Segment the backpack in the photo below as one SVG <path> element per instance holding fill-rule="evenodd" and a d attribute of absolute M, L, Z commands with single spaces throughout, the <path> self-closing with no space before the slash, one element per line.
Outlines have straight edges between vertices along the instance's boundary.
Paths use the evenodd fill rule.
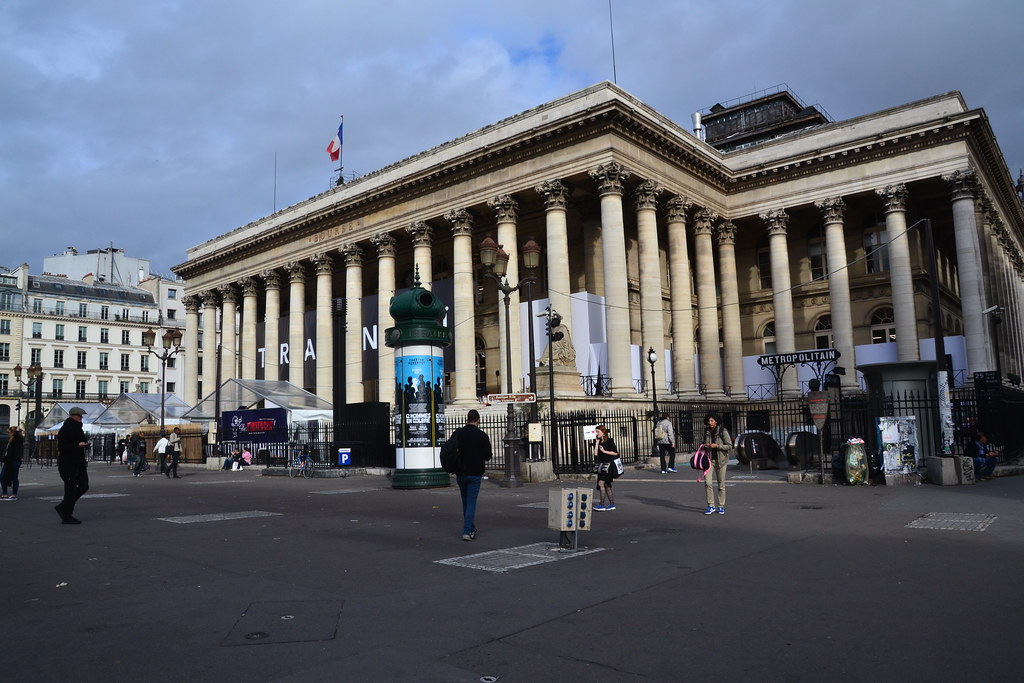
<path fill-rule="evenodd" d="M 697 448 L 690 460 L 690 465 L 692 469 L 701 471 L 697 481 L 701 482 L 707 474 L 711 467 L 711 462 L 710 451 L 706 446 L 702 445 Z"/>
<path fill-rule="evenodd" d="M 666 431 L 661 420 L 656 425 L 654 432 L 654 438 L 658 441 L 664 441 L 667 437 Z"/>
<path fill-rule="evenodd" d="M 458 474 L 462 469 L 462 457 L 459 449 L 458 438 L 458 434 L 459 430 L 456 430 L 451 437 L 441 444 L 440 449 L 439 456 L 441 468 L 447 473 L 452 474 Z"/>

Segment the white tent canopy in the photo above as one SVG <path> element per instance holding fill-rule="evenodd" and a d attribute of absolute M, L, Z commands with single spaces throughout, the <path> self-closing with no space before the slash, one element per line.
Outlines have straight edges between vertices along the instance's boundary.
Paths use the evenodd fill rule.
<path fill-rule="evenodd" d="M 183 415 L 186 420 L 197 421 L 213 421 L 219 412 L 238 410 L 270 408 L 282 408 L 288 411 L 290 423 L 313 420 L 326 421 L 333 421 L 333 407 L 331 403 L 287 381 L 254 380 L 246 379 L 230 379 L 221 385 L 219 393 L 220 411 L 217 410 L 218 393 L 214 392 L 208 395 L 194 407 Z"/>
<path fill-rule="evenodd" d="M 102 403 L 74 402 L 57 402 L 49 411 L 42 421 L 37 426 L 34 432 L 38 435 L 59 430 L 61 426 L 69 416 L 69 412 L 74 406 L 82 409 L 87 413 L 83 418 L 83 430 L 87 433 L 103 431 L 95 425 L 96 419 L 107 409 Z"/>
<path fill-rule="evenodd" d="M 175 394 L 163 394 L 163 408 L 161 408 L 161 394 L 141 393 L 122 393 L 100 413 L 90 419 L 97 431 L 121 431 L 144 425 L 160 425 L 162 412 L 165 425 L 185 424 L 189 421 L 182 417 L 191 407 Z"/>

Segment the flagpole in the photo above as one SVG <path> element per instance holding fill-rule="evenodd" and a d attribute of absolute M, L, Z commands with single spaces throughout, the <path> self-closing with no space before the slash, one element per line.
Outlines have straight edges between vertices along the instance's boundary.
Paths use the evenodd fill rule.
<path fill-rule="evenodd" d="M 342 183 L 344 182 L 343 175 L 343 151 L 344 147 L 343 138 L 343 133 L 344 115 L 341 115 L 341 123 L 339 127 L 339 141 L 340 145 L 339 154 L 339 179 Z"/>
<path fill-rule="evenodd" d="M 277 152 L 275 149 L 274 160 L 274 174 L 273 197 L 273 212 L 276 213 L 276 201 L 277 179 Z"/>

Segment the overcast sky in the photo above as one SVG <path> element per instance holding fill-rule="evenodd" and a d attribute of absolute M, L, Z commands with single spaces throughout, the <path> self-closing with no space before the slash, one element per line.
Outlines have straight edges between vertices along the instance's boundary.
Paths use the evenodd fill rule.
<path fill-rule="evenodd" d="M 0 265 L 28 264 L 38 274 L 44 257 L 74 246 L 82 250 L 113 246 L 152 261 L 153 271 L 166 274 L 186 258 L 185 249 L 326 190 L 335 167 L 324 150 L 345 115 L 344 162 L 346 173 L 364 174 L 512 115 L 601 81 L 612 81 L 688 129 L 691 112 L 785 82 L 806 103 L 820 105 L 837 121 L 954 90 L 960 90 L 970 108 L 985 108 L 1014 180 L 1024 164 L 1024 80 L 1020 72 L 1024 1 L 1001 0 L 612 0 L 615 65 L 613 73 L 608 0 L 372 0 L 1 0 L 0 16 Z"/>

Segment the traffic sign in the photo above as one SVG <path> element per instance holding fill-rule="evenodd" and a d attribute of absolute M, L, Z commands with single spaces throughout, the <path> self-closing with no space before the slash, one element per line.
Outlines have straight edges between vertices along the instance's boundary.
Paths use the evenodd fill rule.
<path fill-rule="evenodd" d="M 821 350 L 804 351 L 786 354 L 780 354 L 762 355 L 757 358 L 757 362 L 759 366 L 764 367 L 795 364 L 796 363 L 808 363 L 834 361 L 838 359 L 841 355 L 839 351 L 835 349 L 819 349 Z"/>
<path fill-rule="evenodd" d="M 487 394 L 487 404 L 531 403 L 536 403 L 536 393 L 515 393 L 513 394 Z"/>

